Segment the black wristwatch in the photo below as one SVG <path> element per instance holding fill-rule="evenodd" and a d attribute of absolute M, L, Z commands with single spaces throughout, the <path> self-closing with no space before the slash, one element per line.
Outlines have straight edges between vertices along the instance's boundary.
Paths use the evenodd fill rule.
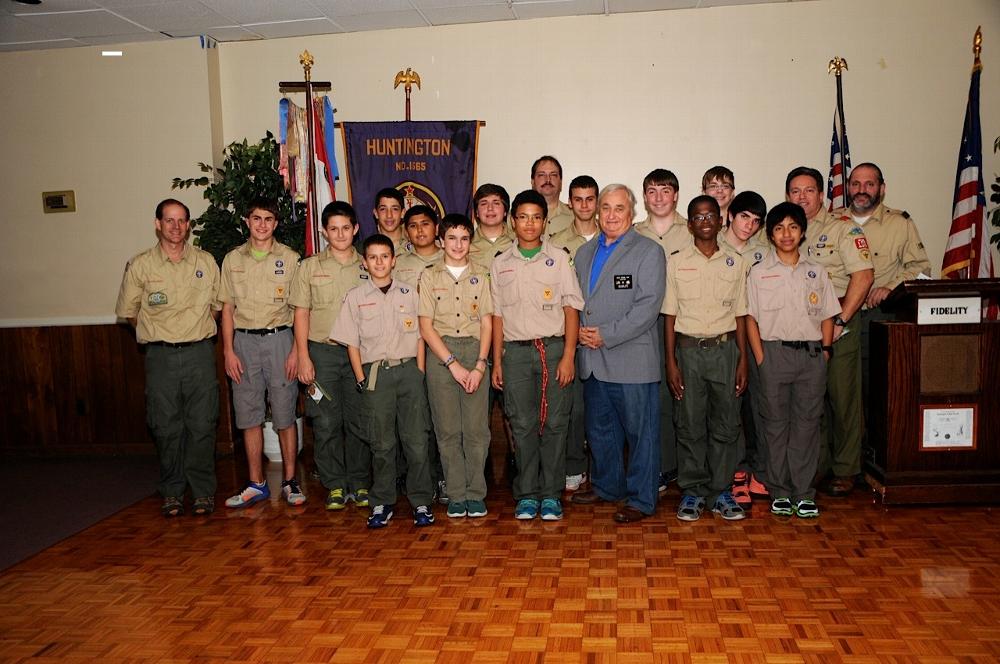
<path fill-rule="evenodd" d="M 831 345 L 823 345 L 825 346 L 821 346 L 821 351 L 822 350 L 828 353 L 829 357 L 832 358 L 834 354 L 834 347 Z"/>
<path fill-rule="evenodd" d="M 365 380 L 361 380 L 356 383 L 356 388 L 359 393 L 364 393 L 365 389 Z"/>
<path fill-rule="evenodd" d="M 841 327 L 845 327 L 848 323 L 839 315 L 834 318 L 834 325 Z"/>

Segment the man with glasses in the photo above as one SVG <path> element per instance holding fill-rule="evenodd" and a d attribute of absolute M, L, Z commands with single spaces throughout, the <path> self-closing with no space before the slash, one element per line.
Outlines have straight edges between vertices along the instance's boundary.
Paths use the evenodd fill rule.
<path fill-rule="evenodd" d="M 729 217 L 729 207 L 735 195 L 735 181 L 733 172 L 725 166 L 717 165 L 707 170 L 702 179 L 702 193 L 710 196 L 718 202 L 723 226 L 727 225 Z"/>

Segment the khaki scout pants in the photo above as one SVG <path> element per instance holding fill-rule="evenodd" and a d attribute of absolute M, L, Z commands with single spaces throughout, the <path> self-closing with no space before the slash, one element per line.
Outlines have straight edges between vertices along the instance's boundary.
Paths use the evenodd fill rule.
<path fill-rule="evenodd" d="M 853 477 L 860 472 L 861 445 L 863 428 L 861 372 L 861 339 L 859 322 L 853 319 L 847 327 L 849 331 L 834 344 L 834 354 L 827 366 L 827 405 L 821 423 L 821 446 L 818 470 L 823 473 L 830 471 L 837 477 Z"/>

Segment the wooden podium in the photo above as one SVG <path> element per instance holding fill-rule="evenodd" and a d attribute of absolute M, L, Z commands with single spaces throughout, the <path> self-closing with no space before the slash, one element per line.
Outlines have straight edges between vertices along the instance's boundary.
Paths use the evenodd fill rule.
<path fill-rule="evenodd" d="M 1000 279 L 966 281 L 918 280 L 903 283 L 883 302 L 883 308 L 895 312 L 900 320 L 873 322 L 870 331 L 870 379 L 868 441 L 865 451 L 865 476 L 884 504 L 1000 502 L 1000 322 L 982 321 L 977 312 L 980 298 L 1000 296 Z"/>

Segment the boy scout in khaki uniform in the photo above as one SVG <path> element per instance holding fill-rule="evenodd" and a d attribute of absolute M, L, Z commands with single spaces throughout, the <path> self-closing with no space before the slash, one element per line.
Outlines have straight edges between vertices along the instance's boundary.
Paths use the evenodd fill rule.
<path fill-rule="evenodd" d="M 428 465 L 429 420 L 424 378 L 424 345 L 419 333 L 417 289 L 414 285 L 392 280 L 394 259 L 392 241 L 384 235 L 375 234 L 364 241 L 364 261 L 370 277 L 368 282 L 349 291 L 330 333 L 330 338 L 347 347 L 358 390 L 362 395 L 362 423 L 367 427 L 373 458 L 373 481 L 370 493 L 371 511 L 367 522 L 370 529 L 386 527 L 394 513 L 396 498 L 396 449 L 401 443 L 407 462 L 406 485 L 415 525 L 425 527 L 435 521 L 430 506 L 433 492 Z"/>
<path fill-rule="evenodd" d="M 574 177 L 569 186 L 570 206 L 574 215 L 573 224 L 548 238 L 551 246 L 565 249 L 574 260 L 577 250 L 600 232 L 597 222 L 597 201 L 599 190 L 596 180 L 588 174 Z M 573 404 L 567 440 L 566 459 L 566 477 L 565 490 L 570 491 L 577 491 L 586 480 L 589 466 L 589 461 L 586 445 L 584 389 L 578 371 L 573 383 Z"/>
<path fill-rule="evenodd" d="M 397 256 L 393 274 L 395 280 L 411 284 L 417 284 L 424 269 L 443 260 L 443 251 L 436 245 L 438 221 L 437 213 L 429 206 L 417 205 L 407 210 L 404 216 L 403 226 L 407 235 L 409 248 L 406 252 Z"/>
<path fill-rule="evenodd" d="M 213 338 L 216 334 L 217 294 L 220 271 L 211 255 L 186 243 L 190 225 L 188 207 L 175 199 L 166 199 L 157 205 L 154 222 L 159 238 L 159 244 L 129 260 L 123 277 L 116 306 L 116 315 L 129 321 L 135 327 L 137 342 L 145 347 L 146 395 L 147 420 L 156 444 L 160 468 L 158 490 L 164 499 L 161 513 L 169 518 L 183 513 L 183 498 L 187 486 L 191 487 L 194 515 L 207 515 L 213 511 L 216 482 L 214 454 L 216 426 L 219 412 L 219 397 Z"/>
<path fill-rule="evenodd" d="M 355 210 L 347 202 L 335 201 L 324 207 L 321 218 L 328 247 L 322 252 L 306 259 L 297 267 L 288 302 L 294 309 L 294 333 L 298 364 L 298 379 L 312 394 L 305 402 L 307 414 L 312 418 L 314 434 L 314 457 L 320 480 L 328 492 L 324 503 L 327 510 L 342 510 L 350 499 L 359 507 L 367 507 L 371 468 L 371 449 L 360 439 L 358 417 L 360 402 L 346 348 L 329 340 L 329 331 L 340 312 L 341 305 L 348 291 L 369 279 L 352 244 L 359 228 Z"/>
<path fill-rule="evenodd" d="M 226 372 L 232 381 L 236 426 L 243 431 L 249 470 L 249 483 L 244 490 L 226 501 L 226 507 L 241 508 L 270 497 L 262 467 L 263 434 L 262 427 L 266 414 L 265 397 L 270 408 L 272 426 L 279 436 L 283 468 L 282 494 L 289 505 L 301 505 L 305 499 L 295 475 L 298 446 L 295 411 L 298 392 L 297 361 L 292 330 L 293 312 L 288 303 L 289 293 L 299 258 L 296 252 L 275 240 L 273 236 L 277 223 L 277 205 L 275 201 L 260 200 L 251 204 L 246 220 L 251 238 L 242 246 L 229 252 L 223 261 L 219 300 L 222 304 L 222 338 Z"/>
<path fill-rule="evenodd" d="M 677 402 L 675 406 L 678 453 L 678 482 L 683 494 L 676 518 L 686 521 L 698 520 L 707 503 L 713 505 L 712 510 L 729 521 L 745 518 L 744 510 L 734 501 L 729 489 L 737 465 L 740 399 L 747 382 L 747 363 L 745 354 L 746 278 L 748 267 L 743 259 L 720 250 L 716 238 L 722 226 L 718 203 L 713 197 L 703 195 L 691 200 L 688 209 L 689 226 L 694 237 L 694 245 L 669 258 L 667 266 L 667 289 L 662 311 L 666 316 L 666 371 L 669 387 Z"/>
<path fill-rule="evenodd" d="M 427 362 L 427 390 L 449 498 L 447 515 L 452 518 L 485 516 L 487 511 L 485 500 L 487 490 L 484 472 L 490 443 L 488 382 L 482 382 L 488 368 L 489 347 L 492 341 L 492 301 L 487 268 L 469 261 L 469 250 L 474 229 L 471 221 L 462 215 L 446 215 L 440 226 L 440 235 L 446 258 L 421 273 L 419 318 L 421 333 L 436 361 Z"/>
<path fill-rule="evenodd" d="M 801 166 L 791 170 L 786 178 L 786 199 L 802 207 L 807 219 L 806 241 L 799 249 L 803 256 L 825 268 L 831 279 L 842 309 L 841 314 L 834 319 L 833 354 L 827 365 L 827 395 L 829 406 L 821 422 L 821 445 L 818 477 L 832 472 L 832 476 L 821 488 L 830 496 L 844 496 L 853 490 L 854 478 L 860 471 L 861 446 L 863 422 L 862 411 L 860 317 L 854 316 L 864 302 L 874 278 L 870 251 L 863 231 L 852 223 L 848 214 L 830 214 L 824 207 L 823 190 L 824 177 L 817 169 Z"/>
<path fill-rule="evenodd" d="M 395 255 L 399 256 L 408 250 L 409 241 L 403 227 L 402 223 L 404 208 L 404 194 L 391 186 L 378 191 L 375 197 L 373 215 L 376 221 L 376 232 L 383 234 L 390 238 L 393 243 Z"/>
<path fill-rule="evenodd" d="M 563 516 L 559 500 L 565 481 L 565 458 L 567 427 L 572 404 L 572 392 L 567 388 L 575 376 L 575 353 L 583 298 L 569 255 L 542 240 L 546 214 L 545 199 L 535 191 L 528 190 L 517 195 L 511 208 L 518 242 L 494 260 L 491 272 L 491 284 L 494 307 L 492 384 L 495 388 L 504 390 L 504 401 L 516 446 L 517 476 L 514 481 L 515 518 L 532 519 L 540 514 L 544 520 L 557 520 Z"/>
<path fill-rule="evenodd" d="M 501 186 L 488 183 L 479 187 L 473 196 L 473 207 L 477 228 L 470 252 L 470 260 L 490 268 L 495 257 L 508 249 L 516 238 L 506 223 L 510 201 L 507 191 Z"/>
<path fill-rule="evenodd" d="M 826 363 L 832 351 L 833 319 L 841 310 L 830 278 L 822 267 L 800 256 L 799 249 L 804 240 L 807 227 L 805 212 L 795 203 L 783 202 L 772 209 L 766 216 L 766 231 L 776 251 L 752 267 L 748 280 L 748 340 L 760 372 L 759 402 L 763 411 L 764 436 L 768 445 L 768 488 L 772 497 L 771 512 L 778 515 L 811 518 L 819 515 L 812 483 L 818 463 L 820 446 L 820 424 L 826 388 Z"/>

